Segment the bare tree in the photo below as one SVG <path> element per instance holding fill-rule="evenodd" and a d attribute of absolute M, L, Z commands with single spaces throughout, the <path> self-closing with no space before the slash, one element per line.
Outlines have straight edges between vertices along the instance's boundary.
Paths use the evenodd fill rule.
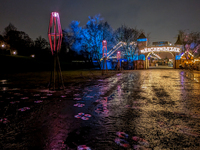
<path fill-rule="evenodd" d="M 200 55 L 200 32 L 194 32 L 186 33 L 186 31 L 180 30 L 179 29 L 179 33 L 178 35 L 182 44 L 183 44 L 183 50 L 181 51 L 185 52 L 186 56 L 186 59 L 190 59 L 192 58 L 191 55 L 188 54 L 192 54 L 195 58 L 196 57 Z"/>
<path fill-rule="evenodd" d="M 44 49 L 49 48 L 49 44 L 46 39 L 41 37 L 40 35 L 37 39 L 36 37 L 36 40 L 34 42 L 36 48 L 40 49 Z"/>
<path fill-rule="evenodd" d="M 135 54 L 136 50 L 136 46 L 137 38 L 141 32 L 136 29 L 131 28 L 124 25 L 123 25 L 115 31 L 114 35 L 117 42 L 123 42 L 124 48 L 123 46 L 123 50 L 125 57 L 125 58 L 130 59 L 130 58 L 133 59 L 133 57 Z"/>
<path fill-rule="evenodd" d="M 4 38 L 5 42 L 9 45 L 10 49 L 15 49 L 17 50 L 19 55 L 30 55 L 30 49 L 33 44 L 33 42 L 32 40 L 29 36 L 29 35 L 22 31 L 18 31 L 16 27 L 10 23 L 6 28 L 5 26 L 4 34 Z"/>

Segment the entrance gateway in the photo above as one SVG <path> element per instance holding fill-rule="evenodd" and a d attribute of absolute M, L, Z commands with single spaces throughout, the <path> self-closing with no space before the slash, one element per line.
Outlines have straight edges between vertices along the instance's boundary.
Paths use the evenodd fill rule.
<path fill-rule="evenodd" d="M 170 46 L 172 45 L 168 42 L 153 42 L 153 45 L 155 46 L 147 46 L 147 40 L 146 36 L 142 33 L 138 38 L 137 40 L 138 46 L 138 56 L 143 55 L 143 58 L 145 55 L 145 61 L 144 59 L 135 61 L 135 69 L 148 69 L 149 67 L 149 62 L 148 57 L 152 54 L 156 55 L 156 53 L 165 52 L 171 53 L 173 60 L 173 68 L 176 69 L 176 55 L 180 55 L 181 52 L 180 45 L 176 45 L 176 43 L 175 42 L 175 46 Z M 139 58 L 141 58 L 140 56 Z M 156 43 L 158 44 L 155 44 Z"/>
<path fill-rule="evenodd" d="M 149 61 L 148 59 L 149 55 L 157 52 L 168 52 L 172 54 L 173 58 L 173 62 L 174 66 L 173 64 L 174 70 L 176 65 L 175 57 L 178 52 L 179 55 L 180 51 L 180 48 L 171 46 L 167 46 L 166 48 L 166 46 L 162 46 L 158 47 L 152 46 L 154 47 L 147 47 L 141 50 L 140 49 L 140 54 L 144 54 L 145 56 L 145 62 L 144 67 L 145 65 L 144 69 L 148 69 L 149 67 Z"/>

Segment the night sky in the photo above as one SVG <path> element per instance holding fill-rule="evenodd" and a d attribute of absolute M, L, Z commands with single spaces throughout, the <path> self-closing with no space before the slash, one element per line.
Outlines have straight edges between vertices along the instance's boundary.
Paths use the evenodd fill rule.
<path fill-rule="evenodd" d="M 19 31 L 24 31 L 34 40 L 41 35 L 43 37 L 47 39 L 47 34 L 50 15 L 51 11 L 58 11 L 60 14 L 62 29 L 67 28 L 72 20 L 80 21 L 80 25 L 85 25 L 88 19 L 88 16 L 93 16 L 99 13 L 115 30 L 119 27 L 124 24 L 130 27 L 139 29 L 143 29 L 146 33 L 150 33 L 150 41 L 169 41 L 173 43 L 175 42 L 179 29 L 188 31 L 186 32 L 195 31 L 200 31 L 200 0 L 0 0 L 0 34 L 2 34 L 5 27 L 10 23 L 14 24 L 15 28 L 16 26 Z"/>

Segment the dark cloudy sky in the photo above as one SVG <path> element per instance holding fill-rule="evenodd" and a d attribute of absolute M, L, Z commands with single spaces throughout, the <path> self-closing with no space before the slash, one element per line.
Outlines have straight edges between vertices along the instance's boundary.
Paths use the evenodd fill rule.
<path fill-rule="evenodd" d="M 134 28 L 143 29 L 146 33 L 150 33 L 150 42 L 164 40 L 166 41 L 175 42 L 179 30 L 196 31 L 200 31 L 200 0 L 0 0 L 0 34 L 2 34 L 5 27 L 10 23 L 14 24 L 18 30 L 26 32 L 34 41 L 40 35 L 47 39 L 47 34 L 50 15 L 51 11 L 58 11 L 60 14 L 62 28 L 67 28 L 71 21 L 74 20 L 80 21 L 80 25 L 85 25 L 88 19 L 88 16 L 93 16 L 100 13 L 103 18 L 115 29 L 119 27 L 123 24 Z"/>

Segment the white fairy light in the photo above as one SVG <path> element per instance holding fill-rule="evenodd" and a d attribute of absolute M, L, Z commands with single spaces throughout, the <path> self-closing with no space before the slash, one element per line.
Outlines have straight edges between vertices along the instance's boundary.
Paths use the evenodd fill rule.
<path fill-rule="evenodd" d="M 149 47 L 147 48 L 143 48 L 145 49 L 141 50 L 141 53 L 158 52 L 175 52 L 179 53 L 180 52 L 180 48 L 174 47 Z"/>

